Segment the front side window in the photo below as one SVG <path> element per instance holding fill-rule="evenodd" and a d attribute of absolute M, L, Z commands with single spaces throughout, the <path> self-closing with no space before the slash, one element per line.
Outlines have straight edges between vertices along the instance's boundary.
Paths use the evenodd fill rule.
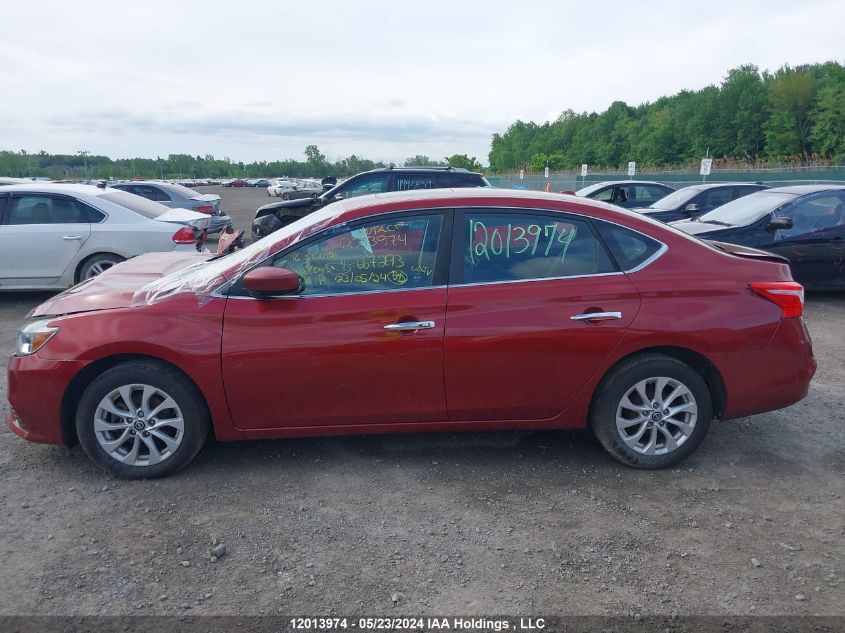
<path fill-rule="evenodd" d="M 466 238 L 463 279 L 464 283 L 482 283 L 576 276 L 611 272 L 613 268 L 610 259 L 586 222 L 566 216 L 524 213 L 501 213 L 467 212 L 465 216 Z"/>
<path fill-rule="evenodd" d="M 605 202 L 612 202 L 614 192 L 617 187 L 609 187 L 599 192 L 594 195 L 590 196 L 594 200 Z"/>
<path fill-rule="evenodd" d="M 35 195 L 25 195 L 13 197 L 10 201 L 7 217 L 7 224 L 14 225 L 43 224 L 65 224 L 88 223 L 88 217 L 83 207 L 71 199 L 37 194 Z"/>
<path fill-rule="evenodd" d="M 798 202 L 777 213 L 778 217 L 786 217 L 792 219 L 794 225 L 789 229 L 778 229 L 775 235 L 775 241 L 783 241 L 842 227 L 845 223 L 845 194 L 825 194 L 827 195 L 815 196 Z"/>
<path fill-rule="evenodd" d="M 366 176 L 350 183 L 341 190 L 337 196 L 339 198 L 346 198 L 385 192 L 387 189 L 388 174 L 373 174 L 375 175 Z"/>
<path fill-rule="evenodd" d="M 442 222 L 442 216 L 432 215 L 379 221 L 362 225 L 354 229 L 330 235 L 278 256 L 272 265 L 289 269 L 299 274 L 305 280 L 302 295 L 316 295 L 393 290 L 429 287 L 433 285 L 435 264 Z"/>
<path fill-rule="evenodd" d="M 635 195 L 637 203 L 643 206 L 649 206 L 655 202 L 663 198 L 666 194 L 663 190 L 658 187 L 651 185 L 639 185 L 635 187 Z"/>
<path fill-rule="evenodd" d="M 714 188 L 708 192 L 698 201 L 699 205 L 703 208 L 713 209 L 726 203 L 731 200 L 731 188 Z"/>

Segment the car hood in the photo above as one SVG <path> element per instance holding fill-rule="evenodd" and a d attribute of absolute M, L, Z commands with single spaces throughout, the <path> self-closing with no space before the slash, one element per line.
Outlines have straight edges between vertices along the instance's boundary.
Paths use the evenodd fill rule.
<path fill-rule="evenodd" d="M 291 208 L 308 206 L 314 203 L 313 199 L 309 197 L 305 198 L 301 198 L 277 202 L 261 206 L 256 213 L 256 217 L 263 215 L 270 211 L 283 208 Z"/>
<path fill-rule="evenodd" d="M 29 315 L 30 317 L 45 316 L 52 316 L 91 311 L 129 307 L 132 303 L 135 291 L 147 284 L 207 260 L 214 255 L 210 253 L 195 253 L 174 252 L 170 253 L 149 253 L 130 259 L 115 266 L 95 277 L 74 286 L 39 305 Z"/>

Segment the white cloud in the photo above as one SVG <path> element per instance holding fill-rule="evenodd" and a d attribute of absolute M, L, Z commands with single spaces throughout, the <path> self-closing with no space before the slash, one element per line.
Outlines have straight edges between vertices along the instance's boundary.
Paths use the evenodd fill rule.
<path fill-rule="evenodd" d="M 784 0 L 698 3 L 622 2 L 430 2 L 424 3 L 323 1 L 318 8 L 283 2 L 211 3 L 195 1 L 138 3 L 118 9 L 110 2 L 65 3 L 57 0 L 39 3 L 37 17 L 30 5 L 15 2 L 3 8 L 5 32 L 0 44 L 0 148 L 72 152 L 82 148 L 112 156 L 163 155 L 171 152 L 206 153 L 246 160 L 300 157 L 306 144 L 315 143 L 330 156 L 353 154 L 394 161 L 422 152 L 437 157 L 460 151 L 486 159 L 491 135 L 504 130 L 516 117 L 538 121 L 554 118 L 562 109 L 603 110 L 615 99 L 635 104 L 683 89 L 718 83 L 730 68 L 749 62 L 773 70 L 785 63 L 798 64 L 842 58 L 839 26 L 845 16 L 845 4 L 825 0 L 796 3 Z"/>

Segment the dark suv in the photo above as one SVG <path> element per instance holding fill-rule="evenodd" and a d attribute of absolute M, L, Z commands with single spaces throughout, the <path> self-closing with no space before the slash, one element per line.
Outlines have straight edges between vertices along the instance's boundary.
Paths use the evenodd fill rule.
<path fill-rule="evenodd" d="M 395 191 L 423 189 L 489 187 L 489 182 L 480 174 L 462 168 L 410 167 L 388 167 L 360 173 L 339 184 L 335 184 L 334 179 L 324 179 L 323 184 L 326 189 L 321 195 L 311 198 L 288 200 L 264 205 L 257 210 L 252 226 L 252 236 L 257 239 L 265 236 L 294 221 L 326 205 L 341 199 L 363 195 Z"/>

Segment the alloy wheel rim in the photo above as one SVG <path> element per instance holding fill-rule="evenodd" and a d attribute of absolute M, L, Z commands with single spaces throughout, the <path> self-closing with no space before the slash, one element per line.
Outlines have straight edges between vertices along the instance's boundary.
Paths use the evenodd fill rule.
<path fill-rule="evenodd" d="M 667 377 L 652 377 L 640 381 L 628 390 L 619 403 L 616 414 L 616 425 L 619 436 L 626 445 L 636 452 L 645 455 L 664 455 L 675 451 L 688 440 L 694 430 L 698 414 L 697 403 L 694 396 L 688 387 L 678 380 Z"/>
<path fill-rule="evenodd" d="M 110 457 L 124 464 L 134 466 L 152 466 L 170 458 L 180 446 L 184 436 L 184 421 L 181 410 L 175 400 L 162 389 L 146 384 L 127 384 L 113 390 L 103 398 L 98 405 L 93 420 L 95 435 L 100 446 Z"/>
<path fill-rule="evenodd" d="M 94 277 L 104 272 L 115 265 L 115 263 L 110 261 L 104 261 L 100 262 L 97 262 L 89 267 L 86 273 L 86 279 Z"/>

